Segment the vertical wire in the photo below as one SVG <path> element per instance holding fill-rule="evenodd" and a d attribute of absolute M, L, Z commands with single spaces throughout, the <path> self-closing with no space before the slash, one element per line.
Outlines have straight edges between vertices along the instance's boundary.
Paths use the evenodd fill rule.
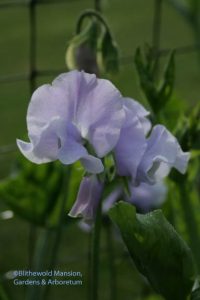
<path fill-rule="evenodd" d="M 162 14 L 162 0 L 154 0 L 154 11 L 153 22 L 152 39 L 152 45 L 155 52 L 157 54 L 160 48 L 160 42 L 161 32 Z"/>
<path fill-rule="evenodd" d="M 161 33 L 162 15 L 162 5 L 163 1 L 161 0 L 154 0 L 154 14 L 153 18 L 152 37 L 152 43 L 153 55 L 155 58 L 155 69 L 154 67 L 155 73 L 155 78 L 159 70 L 159 57 L 160 43 Z"/>
<path fill-rule="evenodd" d="M 36 0 L 30 0 L 29 9 L 29 21 L 30 35 L 30 39 L 29 46 L 30 44 L 29 60 L 29 64 L 30 80 L 29 78 L 30 86 L 30 93 L 32 94 L 36 87 L 36 45 Z"/>
<path fill-rule="evenodd" d="M 101 12 L 101 0 L 94 0 L 94 7 L 96 11 Z"/>
<path fill-rule="evenodd" d="M 30 94 L 31 96 L 36 87 L 36 0 L 30 0 L 29 5 L 29 88 Z M 29 268 L 31 269 L 33 265 L 33 258 L 35 247 L 36 237 L 37 239 L 36 227 L 34 224 L 30 224 L 29 234 L 28 249 L 28 258 Z"/>

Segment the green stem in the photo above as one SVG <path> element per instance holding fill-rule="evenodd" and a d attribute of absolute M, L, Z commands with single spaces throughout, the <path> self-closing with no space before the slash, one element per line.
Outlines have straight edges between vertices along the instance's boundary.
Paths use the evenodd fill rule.
<path fill-rule="evenodd" d="M 35 249 L 35 254 L 33 260 L 33 271 L 39 271 L 43 270 L 45 264 L 44 263 L 46 255 L 46 254 L 48 251 L 48 246 L 50 231 L 49 229 L 42 229 L 38 238 Z M 30 286 L 27 291 L 27 299 L 30 300 L 36 300 L 34 299 L 40 300 L 42 296 L 42 290 L 43 290 L 42 286 Z"/>
<path fill-rule="evenodd" d="M 106 222 L 106 232 L 107 244 L 108 262 L 110 274 L 110 300 L 117 300 L 117 291 L 116 278 L 115 259 L 115 255 L 113 242 L 112 233 L 112 227 L 111 223 L 109 219 L 107 219 Z"/>
<path fill-rule="evenodd" d="M 90 281 L 91 275 L 91 270 L 92 252 L 91 254 L 92 246 L 91 248 L 92 242 L 92 232 L 89 232 L 88 245 L 88 253 L 87 257 L 88 261 L 87 268 L 87 279 L 89 283 L 87 287 L 87 293 L 88 299 L 91 299 L 91 285 Z"/>
<path fill-rule="evenodd" d="M 55 268 L 57 260 L 59 248 L 61 241 L 62 237 L 63 223 L 64 217 L 66 213 L 65 208 L 66 206 L 67 194 L 70 181 L 71 171 L 71 167 L 70 165 L 67 169 L 63 168 L 64 175 L 63 173 L 63 195 L 60 209 L 60 213 L 58 223 L 55 234 L 55 237 L 51 253 L 50 263 L 49 266 L 49 270 L 53 270 Z M 44 299 L 47 299 L 50 291 L 50 285 L 47 285 L 45 291 L 44 295 Z"/>
<path fill-rule="evenodd" d="M 31 271 L 33 264 L 33 260 L 35 245 L 37 236 L 36 229 L 36 225 L 31 223 L 30 226 L 29 231 L 28 248 L 28 262 L 29 268 Z"/>
<path fill-rule="evenodd" d="M 97 210 L 94 227 L 93 230 L 92 244 L 91 259 L 91 273 L 90 284 L 91 296 L 91 300 L 98 300 L 99 298 L 98 288 L 99 286 L 99 263 L 100 243 L 101 223 L 101 201 L 99 201 L 99 204 Z"/>
<path fill-rule="evenodd" d="M 63 180 L 62 184 L 63 188 L 63 195 L 60 209 L 60 213 L 58 223 L 55 234 L 55 237 L 52 248 L 50 262 L 48 269 L 53 270 L 56 264 L 57 257 L 62 234 L 63 219 L 65 215 L 65 209 L 67 193 L 68 186 L 70 181 L 71 167 L 68 167 L 67 171 L 63 167 Z M 33 271 L 39 271 L 43 270 L 46 265 L 47 255 L 49 252 L 50 245 L 50 241 L 52 237 L 52 229 L 42 229 L 42 230 L 37 241 L 35 249 L 35 253 L 33 261 Z M 47 285 L 45 291 L 42 286 L 32 286 L 28 289 L 27 298 L 29 300 L 38 300 L 43 299 L 47 297 L 49 293 L 50 287 L 51 286 Z M 42 278 L 37 278 L 40 279 Z"/>
<path fill-rule="evenodd" d="M 193 251 L 195 259 L 197 264 L 198 272 L 200 272 L 200 253 L 199 249 L 200 245 L 200 236 L 196 219 L 194 208 L 191 202 L 190 193 L 189 194 L 189 189 L 186 188 L 186 183 L 183 182 L 183 184 L 179 186 L 179 189 L 181 197 L 181 203 L 182 205 L 184 218 L 186 223 L 186 227 L 189 235 L 189 239 L 190 245 Z"/>

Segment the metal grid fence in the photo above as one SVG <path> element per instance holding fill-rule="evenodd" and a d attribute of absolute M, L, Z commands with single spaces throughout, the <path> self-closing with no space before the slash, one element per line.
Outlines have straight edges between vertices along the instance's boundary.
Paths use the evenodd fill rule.
<path fill-rule="evenodd" d="M 36 29 L 37 25 L 36 6 L 45 5 L 49 5 L 54 4 L 58 5 L 62 3 L 76 2 L 80 2 L 82 0 L 29 0 L 25 1 L 15 0 L 9 0 L 0 2 L 0 10 L 7 9 L 11 9 L 17 7 L 26 7 L 29 11 L 29 43 L 30 47 L 29 56 L 29 69 L 28 73 L 0 76 L 0 84 L 5 83 L 13 83 L 25 80 L 29 82 L 30 94 L 32 94 L 36 87 L 36 81 L 39 77 L 50 76 L 56 75 L 62 72 L 66 71 L 66 69 L 55 69 L 41 70 L 37 68 L 36 62 L 36 58 L 37 34 Z M 164 0 L 154 0 L 154 12 L 152 28 L 152 45 L 156 52 L 160 56 L 164 56 L 168 55 L 171 49 L 160 49 L 160 40 L 162 17 L 162 4 Z M 188 54 L 193 52 L 198 51 L 198 46 L 194 44 L 195 45 L 187 45 L 183 47 L 179 47 L 175 48 L 177 55 L 181 55 Z M 0 146 L 0 155 L 12 153 L 17 150 L 16 145 L 8 145 Z M 132 63 L 134 58 L 133 56 L 126 56 L 120 58 L 120 64 L 126 65 Z M 94 8 L 100 11 L 100 0 L 94 0 Z"/>

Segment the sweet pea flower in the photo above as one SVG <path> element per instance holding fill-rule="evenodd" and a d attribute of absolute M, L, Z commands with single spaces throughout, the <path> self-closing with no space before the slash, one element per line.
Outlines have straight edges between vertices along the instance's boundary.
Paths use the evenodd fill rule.
<path fill-rule="evenodd" d="M 125 196 L 123 192 L 123 188 L 120 186 L 113 191 L 103 203 L 103 209 L 106 213 L 114 202 L 121 198 L 129 202 L 133 203 L 140 212 L 147 212 L 161 204 L 165 199 L 167 190 L 162 180 L 167 176 L 173 166 L 174 167 L 183 174 L 186 170 L 189 158 L 189 153 L 184 153 L 175 137 L 162 125 L 158 125 L 153 128 L 148 138 L 145 137 L 149 132 L 151 125 L 147 118 L 149 113 L 138 103 L 132 99 L 124 98 L 124 108 L 126 117 L 122 127 L 119 139 L 115 148 L 114 149 L 115 159 L 117 166 L 117 171 L 120 176 L 128 176 L 132 178 L 129 185 L 131 196 L 129 197 Z M 89 200 L 90 209 L 93 209 L 93 216 L 95 210 L 96 204 L 99 200 L 99 194 L 93 193 L 93 201 Z"/>
<path fill-rule="evenodd" d="M 123 199 L 128 202 L 134 205 L 139 213 L 147 213 L 155 209 L 159 208 L 163 204 L 166 199 L 168 189 L 164 182 L 161 181 L 153 185 L 142 183 L 138 186 L 129 185 L 130 191 L 130 196 L 125 195 L 121 186 L 119 186 L 116 188 L 104 199 L 102 207 L 103 214 L 106 215 L 110 208 L 119 200 Z M 94 218 L 99 201 L 102 194 L 102 189 L 103 185 L 96 179 L 86 178 L 82 181 L 79 191 L 77 199 L 69 215 L 75 217 L 80 216 L 84 218 L 77 225 L 85 232 L 90 232 L 92 228 L 93 223 L 91 222 Z"/>
<path fill-rule="evenodd" d="M 93 173 L 98 173 L 102 172 L 104 168 L 100 158 L 104 157 L 108 153 L 113 149 L 118 140 L 125 115 L 122 103 L 123 98 L 120 93 L 110 81 L 102 79 L 97 79 L 95 75 L 76 71 L 73 71 L 59 75 L 53 82 L 52 85 L 46 84 L 38 88 L 33 94 L 28 108 L 27 119 L 28 135 L 31 143 L 17 140 L 17 145 L 25 157 L 31 161 L 38 164 L 59 160 L 64 164 L 68 165 L 80 160 L 87 171 Z M 88 152 L 87 143 L 93 149 L 91 154 Z"/>
<path fill-rule="evenodd" d="M 161 206 L 166 199 L 167 193 L 167 187 L 162 180 L 152 185 L 146 183 L 142 183 L 138 186 L 137 187 L 133 186 L 130 187 L 131 192 L 131 196 L 127 201 L 135 205 L 137 209 L 138 212 L 142 213 L 146 213 L 154 209 L 161 207 Z"/>
<path fill-rule="evenodd" d="M 161 180 L 168 175 L 172 167 L 173 167 L 183 174 L 186 172 L 187 166 L 189 160 L 190 154 L 186 152 L 183 152 L 176 138 L 162 125 L 157 125 L 153 127 L 149 137 L 145 137 L 149 132 L 151 128 L 151 124 L 147 118 L 149 113 L 137 102 L 128 98 L 124 98 L 124 109 L 126 114 L 125 121 L 123 124 L 120 136 L 114 151 L 118 174 L 121 176 L 130 176 L 133 184 L 138 185 L 142 182 L 153 184 Z"/>
<path fill-rule="evenodd" d="M 125 195 L 123 191 L 123 188 L 119 186 L 105 199 L 103 205 L 103 209 L 104 213 L 108 213 L 106 212 L 113 206 L 116 201 L 124 199 L 126 201 L 132 204 L 136 207 L 137 211 L 141 213 L 146 213 L 152 210 L 160 207 L 165 200 L 167 195 L 167 187 L 163 181 L 161 181 L 153 185 L 151 185 L 146 183 L 142 183 L 138 186 L 135 186 L 130 183 L 129 185 L 130 195 L 130 196 Z"/>
<path fill-rule="evenodd" d="M 167 186 L 161 181 L 153 185 L 142 183 L 138 186 L 134 186 L 129 183 L 130 196 L 127 196 L 124 192 L 122 186 L 118 186 L 104 199 L 102 208 L 105 215 L 111 207 L 116 201 L 124 199 L 126 201 L 131 203 L 136 206 L 137 210 L 142 213 L 145 213 L 150 211 L 161 206 L 161 204 L 165 201 L 167 192 Z M 102 196 L 103 192 L 104 184 L 98 179 L 96 175 L 91 175 L 83 178 L 81 182 L 76 200 L 74 204 L 69 213 L 69 216 L 74 217 L 82 217 L 88 228 L 88 221 L 91 222 L 95 218 L 97 207 Z"/>
<path fill-rule="evenodd" d="M 183 152 L 177 140 L 164 126 L 160 125 L 156 125 L 152 130 L 150 137 L 147 140 L 147 146 L 139 165 L 137 171 L 136 182 L 146 182 L 150 184 L 154 184 L 162 179 L 168 175 L 172 167 L 173 167 L 183 174 L 186 172 L 187 167 L 190 156 L 189 152 Z"/>
<path fill-rule="evenodd" d="M 147 210 L 152 206 L 151 201 L 141 200 L 142 191 L 146 189 L 146 197 L 151 195 L 151 184 L 153 190 L 157 188 L 156 184 L 169 174 L 172 167 L 176 168 L 180 173 L 185 173 L 189 158 L 189 153 L 184 153 L 175 137 L 163 125 L 158 125 L 152 128 L 148 117 L 149 113 L 143 106 L 133 99 L 122 97 L 120 93 L 110 81 L 102 79 L 97 79 L 95 75 L 77 71 L 73 71 L 59 75 L 51 85 L 46 84 L 37 89 L 33 94 L 28 108 L 27 117 L 28 136 L 31 142 L 25 142 L 17 139 L 17 145 L 26 158 L 35 163 L 39 164 L 59 160 L 64 164 L 68 165 L 80 160 L 86 171 L 93 174 L 101 173 L 104 169 L 101 159 L 112 151 L 116 165 L 117 175 L 129 177 L 132 196 L 125 200 L 135 203 L 143 210 Z M 93 219 L 103 191 L 103 184 L 95 174 L 83 178 L 79 190 L 77 198 L 69 214 L 73 217 L 81 216 L 87 220 Z M 113 202 L 122 194 L 123 188 L 119 188 L 106 204 Z"/>
<path fill-rule="evenodd" d="M 103 183 L 98 180 L 97 176 L 93 175 L 90 176 L 84 177 L 81 182 L 78 193 L 77 198 L 72 208 L 69 213 L 69 216 L 74 217 L 83 217 L 85 221 L 86 220 L 93 220 L 96 214 L 97 207 L 99 202 L 100 201 L 103 189 Z"/>

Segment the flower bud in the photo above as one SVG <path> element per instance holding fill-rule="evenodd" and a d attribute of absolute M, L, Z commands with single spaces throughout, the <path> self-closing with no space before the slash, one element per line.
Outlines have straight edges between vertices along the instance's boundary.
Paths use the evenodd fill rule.
<path fill-rule="evenodd" d="M 81 182 L 76 201 L 75 202 L 69 214 L 69 216 L 74 217 L 82 217 L 86 220 L 93 220 L 96 214 L 97 207 L 101 197 L 103 189 L 103 185 L 98 179 L 96 176 L 92 175 L 93 176 L 84 177 Z"/>
<path fill-rule="evenodd" d="M 88 73 L 98 74 L 98 68 L 96 60 L 96 52 L 98 35 L 99 27 L 96 21 L 91 21 L 85 29 L 74 37 L 70 42 L 66 52 L 65 61 L 66 59 L 66 64 L 69 70 L 77 69 L 79 70 L 83 70 Z"/>
<path fill-rule="evenodd" d="M 104 32 L 99 40 L 97 56 L 97 62 L 101 73 L 115 73 L 118 71 L 119 67 L 119 61 L 118 48 L 116 43 L 113 39 L 109 31 L 108 30 L 104 31 Z"/>

